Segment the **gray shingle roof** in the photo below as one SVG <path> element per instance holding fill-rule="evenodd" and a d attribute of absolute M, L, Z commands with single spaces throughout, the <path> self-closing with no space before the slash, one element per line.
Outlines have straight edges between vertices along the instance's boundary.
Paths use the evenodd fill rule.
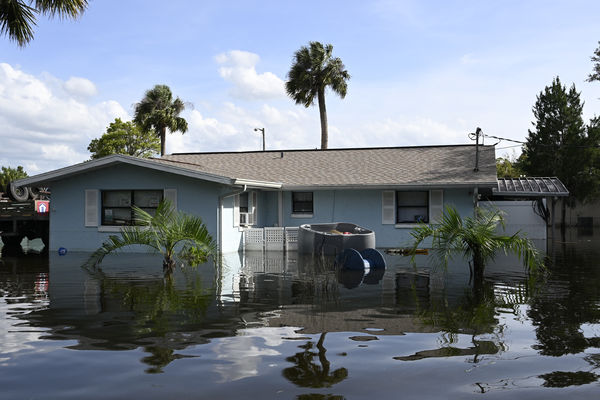
<path fill-rule="evenodd" d="M 281 183 L 284 188 L 309 187 L 397 186 L 460 186 L 464 185 L 497 186 L 496 175 L 495 151 L 493 146 L 480 146 L 479 171 L 474 173 L 475 159 L 475 145 L 443 146 L 313 150 L 299 150 L 211 153 L 186 153 L 167 155 L 154 161 L 202 172 L 232 178 Z"/>

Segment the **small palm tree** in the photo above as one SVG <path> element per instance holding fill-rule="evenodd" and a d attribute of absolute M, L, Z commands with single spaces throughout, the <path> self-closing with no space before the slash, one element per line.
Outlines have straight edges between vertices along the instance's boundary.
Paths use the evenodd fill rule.
<path fill-rule="evenodd" d="M 319 42 L 310 42 L 308 46 L 303 46 L 294 54 L 293 63 L 289 72 L 286 84 L 286 92 L 297 104 L 301 104 L 307 107 L 313 105 L 316 96 L 319 105 L 321 128 L 321 149 L 328 149 L 328 136 L 327 117 L 325 101 L 325 89 L 329 87 L 343 99 L 347 93 L 347 82 L 350 78 L 341 59 L 337 57 L 332 57 L 333 46 L 329 44 L 324 45 Z"/>
<path fill-rule="evenodd" d="M 88 5 L 88 0 L 31 0 L 27 1 L 21 0 L 2 0 L 0 3 L 0 34 L 7 35 L 9 39 L 16 42 L 19 46 L 23 47 L 33 40 L 34 35 L 33 28 L 36 24 L 36 14 L 43 14 L 52 17 L 57 16 L 60 18 L 70 18 L 75 19 L 82 15 Z"/>
<path fill-rule="evenodd" d="M 162 200 L 159 205 L 154 215 L 134 206 L 135 218 L 138 225 L 123 227 L 120 236 L 112 235 L 92 254 L 86 263 L 87 266 L 94 266 L 100 263 L 106 255 L 128 246 L 139 245 L 147 246 L 162 254 L 164 258 L 163 267 L 166 275 L 172 273 L 175 266 L 176 249 L 181 248 L 178 256 L 191 258 L 195 265 L 216 254 L 216 245 L 200 217 L 175 211 L 168 200 Z"/>
<path fill-rule="evenodd" d="M 135 105 L 135 112 L 134 121 L 145 131 L 154 131 L 161 141 L 161 156 L 165 154 L 165 149 L 166 133 L 167 129 L 171 132 L 179 131 L 183 133 L 187 132 L 188 126 L 187 121 L 178 115 L 186 108 L 184 102 L 179 98 L 174 99 L 170 88 L 166 85 L 157 85 L 146 92 L 144 97 L 140 102 Z"/>
<path fill-rule="evenodd" d="M 538 251 L 530 240 L 516 233 L 510 236 L 498 234 L 497 227 L 501 225 L 504 230 L 504 219 L 502 213 L 496 209 L 486 209 L 476 208 L 475 216 L 462 218 L 454 207 L 446 207 L 445 212 L 438 221 L 432 225 L 421 224 L 410 233 L 415 239 L 412 247 L 413 253 L 428 238 L 432 238 L 432 249 L 437 253 L 445 267 L 450 258 L 457 252 L 461 252 L 465 259 L 472 261 L 474 282 L 476 284 L 483 282 L 483 274 L 486 262 L 493 260 L 498 251 L 511 252 L 517 255 L 530 271 L 534 271 L 543 264 Z"/>

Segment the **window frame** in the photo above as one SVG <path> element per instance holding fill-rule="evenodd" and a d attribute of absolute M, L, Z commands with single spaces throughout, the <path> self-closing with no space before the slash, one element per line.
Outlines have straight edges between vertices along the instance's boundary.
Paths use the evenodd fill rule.
<path fill-rule="evenodd" d="M 141 192 L 156 192 L 159 196 L 159 201 L 155 207 L 146 206 L 138 207 L 146 211 L 151 210 L 155 211 L 158 207 L 158 205 L 165 197 L 163 189 L 108 189 L 106 190 L 100 190 L 100 210 L 101 214 L 100 216 L 101 226 L 119 227 L 122 226 L 132 226 L 136 225 L 134 212 L 132 207 L 136 206 L 135 201 L 135 194 Z M 105 206 L 105 193 L 109 193 L 111 192 L 129 192 L 129 204 L 126 206 Z M 129 210 L 130 216 L 130 223 L 125 223 L 123 224 L 114 222 L 114 217 L 112 222 L 107 221 L 106 216 L 106 209 L 112 209 Z"/>
<path fill-rule="evenodd" d="M 430 195 L 430 190 L 420 190 L 402 191 L 396 190 L 394 198 L 395 203 L 394 207 L 395 215 L 394 219 L 396 224 L 400 225 L 413 224 L 417 224 L 421 222 L 428 224 L 429 223 L 431 202 Z M 425 218 L 420 221 L 414 221 L 400 220 L 400 209 L 405 209 L 407 208 L 425 208 Z M 421 193 L 425 194 L 426 205 L 418 204 L 399 205 L 399 195 L 408 193 Z"/>
<path fill-rule="evenodd" d="M 312 216 L 314 213 L 314 192 L 310 191 L 291 191 L 291 212 L 292 216 Z M 310 194 L 310 201 L 300 201 L 295 199 L 296 194 Z M 303 203 L 310 204 L 310 210 L 306 209 L 297 209 L 298 203 Z"/>

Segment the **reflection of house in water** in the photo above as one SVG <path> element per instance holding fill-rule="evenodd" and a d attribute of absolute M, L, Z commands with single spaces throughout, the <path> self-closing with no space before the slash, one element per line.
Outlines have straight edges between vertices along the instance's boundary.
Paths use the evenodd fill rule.
<path fill-rule="evenodd" d="M 361 332 L 367 335 L 400 335 L 411 332 L 441 332 L 447 327 L 432 322 L 431 314 L 441 307 L 446 311 L 462 306 L 469 270 L 445 275 L 443 271 L 428 267 L 428 258 L 418 256 L 414 267 L 407 258 L 386 255 L 388 268 L 384 271 L 341 273 L 333 269 L 331 260 L 317 260 L 300 257 L 294 252 L 246 252 L 225 258 L 222 265 L 205 264 L 193 269 L 177 269 L 172 279 L 165 279 L 160 268 L 160 258 L 152 255 L 119 254 L 96 270 L 87 271 L 80 268 L 87 254 L 70 253 L 64 257 L 50 254 L 49 283 L 49 305 L 43 309 L 21 316 L 31 326 L 49 328 L 48 338 L 77 341 L 69 348 L 89 350 L 113 350 L 142 348 L 149 353 L 142 361 L 150 366 L 148 372 L 159 372 L 163 366 L 184 355 L 179 352 L 191 346 L 211 343 L 212 339 L 237 337 L 244 329 L 267 327 L 292 327 L 301 334 L 320 334 L 324 332 Z M 460 324 L 469 319 L 462 315 L 458 326 L 466 333 L 474 330 Z M 483 330 L 492 330 L 487 322 Z M 457 264 L 448 268 L 465 268 Z M 469 344 L 460 347 L 474 347 Z"/>

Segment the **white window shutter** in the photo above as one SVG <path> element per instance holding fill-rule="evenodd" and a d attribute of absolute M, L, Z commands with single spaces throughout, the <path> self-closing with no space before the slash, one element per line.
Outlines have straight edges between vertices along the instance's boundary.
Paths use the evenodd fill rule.
<path fill-rule="evenodd" d="M 237 228 L 240 224 L 240 217 L 239 206 L 240 200 L 239 195 L 235 195 L 234 198 L 233 217 L 233 226 Z"/>
<path fill-rule="evenodd" d="M 98 197 L 99 191 L 96 189 L 89 189 L 85 191 L 85 227 L 96 227 L 99 225 L 99 221 L 98 214 L 99 216 Z"/>
<path fill-rule="evenodd" d="M 164 193 L 163 195 L 164 199 L 169 200 L 174 210 L 177 210 L 177 189 L 164 189 Z"/>
<path fill-rule="evenodd" d="M 443 201 L 443 190 L 430 190 L 429 213 L 429 222 L 433 223 L 437 222 L 442 215 L 444 210 Z"/>
<path fill-rule="evenodd" d="M 395 224 L 395 191 L 382 191 L 382 224 Z"/>
<path fill-rule="evenodd" d="M 257 224 L 257 193 L 258 192 L 255 191 L 251 192 L 251 209 L 252 217 L 250 222 L 253 225 Z"/>

